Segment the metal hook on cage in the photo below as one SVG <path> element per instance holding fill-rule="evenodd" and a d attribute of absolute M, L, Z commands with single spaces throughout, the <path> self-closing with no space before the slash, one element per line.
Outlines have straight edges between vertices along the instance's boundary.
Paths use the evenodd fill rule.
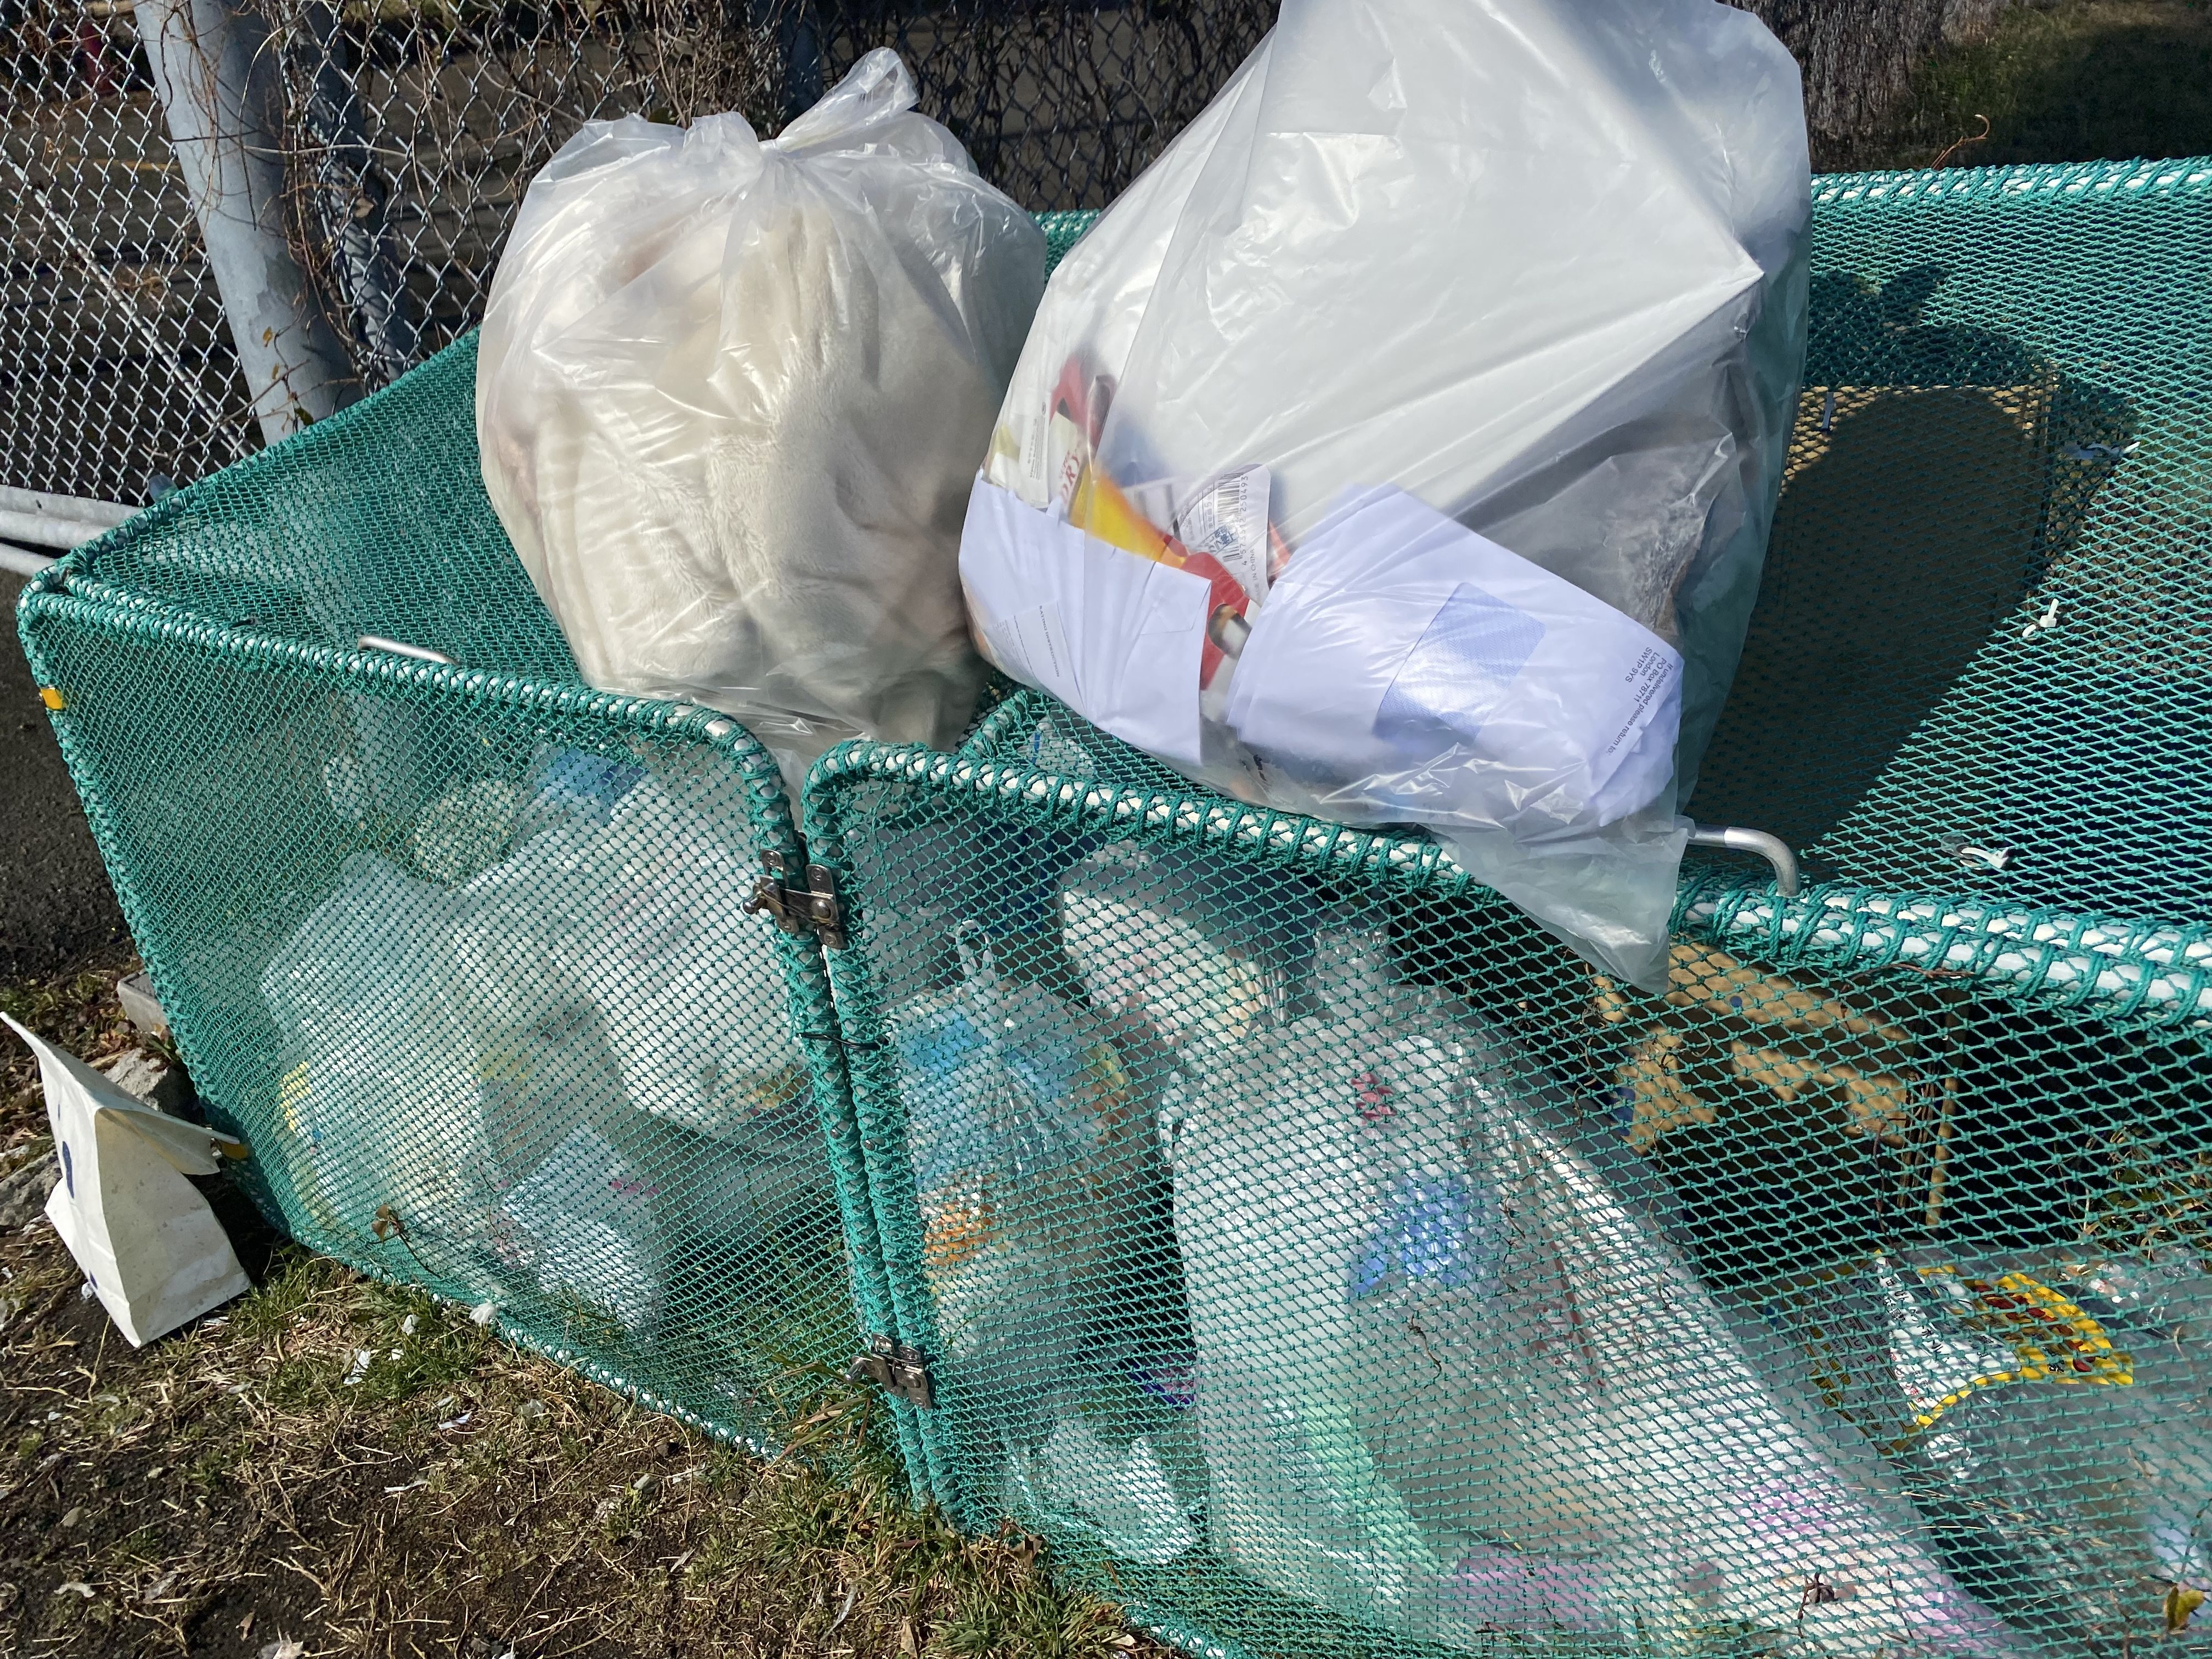
<path fill-rule="evenodd" d="M 1796 896 L 1802 887 L 1799 863 L 1792 849 L 1778 836 L 1766 832 L 1741 827 L 1693 823 L 1686 839 L 1689 846 L 1753 854 L 1763 858 L 1773 869 L 1777 890 L 1784 896 Z"/>

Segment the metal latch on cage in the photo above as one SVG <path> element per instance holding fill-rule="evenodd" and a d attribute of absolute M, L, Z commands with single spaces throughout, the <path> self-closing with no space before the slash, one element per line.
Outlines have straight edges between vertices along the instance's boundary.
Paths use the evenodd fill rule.
<path fill-rule="evenodd" d="M 930 1409 L 934 1402 L 932 1381 L 925 1358 L 919 1350 L 879 1334 L 869 1335 L 870 1350 L 854 1358 L 845 1376 L 848 1382 L 870 1382 L 921 1409 Z"/>
<path fill-rule="evenodd" d="M 791 867 L 781 854 L 770 850 L 762 854 L 768 873 L 757 878 L 752 897 L 744 908 L 750 914 L 768 913 L 783 931 L 796 935 L 813 934 L 827 948 L 842 948 L 847 941 L 841 903 L 837 894 L 834 872 L 819 864 L 806 865 L 805 887 L 790 884 Z"/>

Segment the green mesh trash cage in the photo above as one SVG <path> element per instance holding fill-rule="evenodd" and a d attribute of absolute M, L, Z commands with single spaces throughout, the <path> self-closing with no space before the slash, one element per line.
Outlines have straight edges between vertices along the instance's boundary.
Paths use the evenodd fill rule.
<path fill-rule="evenodd" d="M 805 864 L 774 763 L 738 723 L 702 708 L 592 691 L 526 577 L 482 488 L 474 427 L 474 335 L 362 404 L 157 505 L 29 586 L 19 629 L 132 930 L 210 1115 L 253 1147 L 242 1176 L 270 1217 L 306 1243 L 362 1267 L 495 1310 L 510 1334 L 700 1425 L 763 1444 L 854 1358 L 861 1333 L 894 1327 L 817 939 L 759 912 L 759 887 L 803 907 Z M 908 1401 L 892 1409 L 917 1490 L 927 1486 Z M 1042 216 L 1054 259 L 1095 215 Z"/>
<path fill-rule="evenodd" d="M 166 501 L 33 583 L 20 607 L 21 633 L 131 927 L 209 1114 L 252 1148 L 243 1176 L 283 1227 L 317 1249 L 471 1305 L 490 1304 L 513 1334 L 696 1422 L 765 1444 L 855 1352 L 858 1325 L 889 1317 L 817 941 L 783 931 L 754 902 L 770 860 L 797 885 L 805 866 L 775 763 L 737 721 L 700 709 L 585 688 L 483 497 L 474 441 L 472 337 L 346 414 Z"/>
<path fill-rule="evenodd" d="M 787 1380 L 869 1347 L 917 1488 L 976 1531 L 1013 1516 L 1048 1537 L 1060 1566 L 1195 1652 L 2099 1653 L 2203 1645 L 2191 1598 L 2209 1588 L 2212 939 L 2201 894 L 2208 759 L 2202 271 L 2212 163 L 1820 180 L 1813 367 L 1761 608 L 1697 813 L 1788 836 L 1815 878 L 1793 897 L 1740 866 L 1690 872 L 1666 996 L 1610 985 L 1419 839 L 1358 832 L 1212 799 L 1033 695 L 1001 704 L 956 755 L 848 744 L 809 780 L 806 852 L 837 891 L 830 945 L 759 927 L 783 1000 L 733 945 L 679 942 L 738 916 L 767 852 L 803 867 L 770 764 L 738 727 L 705 711 L 586 692 L 506 550 L 474 477 L 467 342 L 369 404 L 160 507 L 33 585 L 21 629 L 131 919 L 213 1112 L 254 1146 L 248 1176 L 303 1237 L 373 1269 L 496 1304 L 515 1333 L 716 1427 L 763 1438 Z M 702 1048 L 730 1093 L 663 1087 Z M 665 918 L 671 868 L 693 903 Z"/>
<path fill-rule="evenodd" d="M 1657 999 L 1612 985 L 1422 841 L 1368 834 L 1194 794 L 1045 698 L 1002 708 L 997 738 L 960 757 L 862 745 L 832 752 L 809 781 L 810 849 L 837 874 L 850 942 L 830 956 L 901 1340 L 927 1364 L 934 1404 L 921 1415 L 936 1497 L 973 1530 L 1011 1516 L 1048 1537 L 1064 1569 L 1195 1651 L 1320 1654 L 1561 1643 L 1606 1650 L 2084 1651 L 2160 1632 L 2212 1548 L 2212 1074 L 2203 1034 L 2212 982 L 2157 960 L 2197 933 L 2051 924 L 2056 943 L 1978 933 L 1955 902 L 1817 885 L 1794 900 L 1710 870 L 1685 886 L 1669 993 Z"/>
<path fill-rule="evenodd" d="M 1686 872 L 1664 996 L 1612 984 L 1419 837 L 1354 831 L 1210 796 L 1033 692 L 1001 705 L 958 756 L 860 744 L 831 752 L 806 785 L 809 854 L 838 881 L 848 942 L 828 951 L 896 1327 L 932 1404 L 916 1414 L 933 1493 L 963 1528 L 1032 1527 L 1065 1572 L 1194 1652 L 1254 1655 L 1516 1651 L 2085 1656 L 2212 1644 L 2193 1608 L 2212 1585 L 2212 980 L 2203 821 L 2212 805 L 2212 568 L 2204 558 L 2212 161 L 1818 180 L 1813 361 L 1760 608 L 1696 813 L 1785 836 L 1813 877 L 1796 895 L 1724 853 Z"/>
<path fill-rule="evenodd" d="M 2021 905 L 2181 919 L 2212 916 L 2212 842 L 2202 831 L 2212 709 L 2212 590 L 2205 574 L 2212 455 L 2206 374 L 2212 319 L 2197 273 L 2212 256 L 2212 159 L 1816 179 L 1808 359 L 1797 428 L 1756 615 L 1693 809 L 1698 817 L 1768 829 L 1808 853 L 1814 874 Z"/>

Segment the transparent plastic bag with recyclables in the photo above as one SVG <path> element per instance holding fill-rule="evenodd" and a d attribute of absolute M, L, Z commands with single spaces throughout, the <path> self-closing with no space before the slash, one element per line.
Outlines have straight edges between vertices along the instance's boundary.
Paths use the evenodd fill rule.
<path fill-rule="evenodd" d="M 1194 777 L 1246 799 L 1355 823 L 1424 823 L 1474 872 L 1613 973 L 1658 985 L 1686 824 L 1676 816 L 1726 695 L 1757 589 L 1802 366 L 1809 175 L 1797 67 L 1759 21 L 1714 0 L 1285 0 L 1277 27 L 1199 118 L 1066 257 L 1048 287 L 970 501 L 961 568 L 976 633 L 995 663 Z"/>
<path fill-rule="evenodd" d="M 878 49 L 777 138 L 762 143 L 739 114 L 719 114 L 681 130 L 633 118 L 587 124 L 533 179 L 495 276 L 479 349 L 477 411 L 484 481 L 494 507 L 591 684 L 700 702 L 744 720 L 796 779 L 824 748 L 854 735 L 949 744 L 970 715 L 983 671 L 969 640 L 955 566 L 966 495 L 1043 283 L 1044 238 L 1030 216 L 981 179 L 951 134 L 912 110 L 916 88 L 894 53 Z"/>
<path fill-rule="evenodd" d="M 1767 1367 L 1646 1205 L 1658 1178 L 1619 1147 L 1586 1138 L 1571 1103 L 1522 1052 L 1436 989 L 1399 982 L 1382 929 L 1361 927 L 1319 937 L 1306 1013 L 1256 1030 L 1168 1108 L 1175 1217 L 1195 1341 L 1195 1413 L 1206 1456 L 1207 1540 L 1218 1555 L 1275 1589 L 1403 1635 L 1484 1654 L 1580 1635 L 1660 1657 L 1699 1654 L 1723 1629 L 1827 1659 L 2024 1659 L 2028 1649 L 1926 1546 L 1927 1522 L 1867 1446 Z"/>

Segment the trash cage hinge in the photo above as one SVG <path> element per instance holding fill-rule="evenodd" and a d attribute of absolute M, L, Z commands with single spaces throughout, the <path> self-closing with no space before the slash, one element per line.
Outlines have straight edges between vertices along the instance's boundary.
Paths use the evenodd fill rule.
<path fill-rule="evenodd" d="M 856 1357 L 847 1370 L 848 1382 L 871 1382 L 921 1409 L 930 1409 L 933 1404 L 933 1385 L 926 1358 L 919 1350 L 879 1334 L 871 1334 L 869 1351 Z"/>
<path fill-rule="evenodd" d="M 783 931 L 796 935 L 813 934 L 826 948 L 842 948 L 847 942 L 842 911 L 833 871 L 816 863 L 805 866 L 804 887 L 790 884 L 791 866 L 780 852 L 764 852 L 762 858 L 768 873 L 757 878 L 752 897 L 744 907 L 749 914 L 769 913 Z"/>

